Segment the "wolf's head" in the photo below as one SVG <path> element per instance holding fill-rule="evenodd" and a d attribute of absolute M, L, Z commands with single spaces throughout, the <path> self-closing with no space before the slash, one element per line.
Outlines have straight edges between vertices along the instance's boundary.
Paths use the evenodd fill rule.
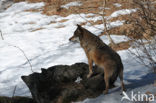
<path fill-rule="evenodd" d="M 69 41 L 76 42 L 80 42 L 81 37 L 82 39 L 83 33 L 83 28 L 79 25 L 77 23 L 77 28 L 74 33 L 74 34 L 69 40 Z"/>

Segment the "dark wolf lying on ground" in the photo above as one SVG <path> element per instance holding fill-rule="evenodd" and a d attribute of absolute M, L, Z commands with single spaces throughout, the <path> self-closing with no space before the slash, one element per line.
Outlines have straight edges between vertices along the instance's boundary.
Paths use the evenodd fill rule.
<path fill-rule="evenodd" d="M 97 36 L 93 34 L 84 28 L 79 25 L 76 26 L 78 26 L 74 34 L 69 40 L 72 41 L 79 41 L 81 46 L 84 50 L 88 59 L 89 69 L 89 74 L 87 76 L 88 79 L 93 73 L 92 69 L 93 63 L 93 62 L 98 66 L 103 69 L 104 69 L 104 78 L 106 86 L 106 88 L 104 92 L 104 94 L 107 94 L 108 92 L 110 82 L 114 82 L 116 77 L 119 76 L 121 83 L 122 90 L 125 91 L 123 80 L 123 65 L 120 56 L 113 50 L 108 46 Z M 114 81 L 109 81 L 112 80 Z"/>

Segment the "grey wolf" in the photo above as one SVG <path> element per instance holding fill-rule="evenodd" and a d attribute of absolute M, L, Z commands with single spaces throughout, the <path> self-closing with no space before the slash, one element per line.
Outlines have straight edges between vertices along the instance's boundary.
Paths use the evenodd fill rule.
<path fill-rule="evenodd" d="M 104 78 L 106 86 L 104 93 L 105 94 L 107 94 L 108 93 L 109 85 L 112 81 L 113 83 L 115 82 L 117 77 L 119 76 L 121 84 L 122 90 L 122 91 L 126 91 L 125 90 L 123 79 L 123 65 L 120 57 L 118 53 L 116 52 L 110 47 L 103 42 L 100 38 L 84 28 L 79 25 L 77 25 L 77 29 L 75 30 L 74 35 L 68 40 L 75 42 L 75 41 L 79 41 L 82 48 L 83 48 L 88 59 L 89 69 L 89 75 L 88 73 L 87 78 L 91 77 L 93 73 L 92 69 L 93 63 L 93 62 L 98 66 L 103 69 L 104 69 Z"/>

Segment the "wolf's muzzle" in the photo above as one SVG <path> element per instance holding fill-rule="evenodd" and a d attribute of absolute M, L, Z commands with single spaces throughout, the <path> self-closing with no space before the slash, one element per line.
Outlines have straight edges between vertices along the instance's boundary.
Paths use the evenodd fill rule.
<path fill-rule="evenodd" d="M 74 42 L 80 42 L 79 38 L 74 36 L 72 36 L 69 40 L 69 41 Z"/>
<path fill-rule="evenodd" d="M 68 41 L 72 41 L 72 37 L 68 39 L 70 40 Z"/>

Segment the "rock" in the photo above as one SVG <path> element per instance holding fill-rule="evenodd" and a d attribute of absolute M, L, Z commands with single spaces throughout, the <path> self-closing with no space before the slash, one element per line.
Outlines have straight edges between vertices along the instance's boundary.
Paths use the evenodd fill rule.
<path fill-rule="evenodd" d="M 87 98 L 91 98 L 99 96 L 103 91 L 105 88 L 105 84 L 104 80 L 103 71 L 95 66 L 93 67 L 94 72 L 93 76 L 88 79 L 86 78 L 88 73 L 88 65 L 84 63 L 77 63 L 70 66 L 66 65 L 59 65 L 51 67 L 47 69 L 43 69 L 42 67 L 42 73 L 35 73 L 31 74 L 28 76 L 23 76 L 21 77 L 28 87 L 29 88 L 33 98 L 37 103 L 70 103 L 73 101 L 81 101 Z M 75 82 L 78 77 L 82 78 L 82 81 L 81 79 L 80 83 Z M 113 86 L 113 83 L 111 82 L 110 86 Z"/>
<path fill-rule="evenodd" d="M 11 97 L 13 98 L 9 97 L 0 97 L 0 103 L 36 103 L 32 98 L 24 97 Z"/>

